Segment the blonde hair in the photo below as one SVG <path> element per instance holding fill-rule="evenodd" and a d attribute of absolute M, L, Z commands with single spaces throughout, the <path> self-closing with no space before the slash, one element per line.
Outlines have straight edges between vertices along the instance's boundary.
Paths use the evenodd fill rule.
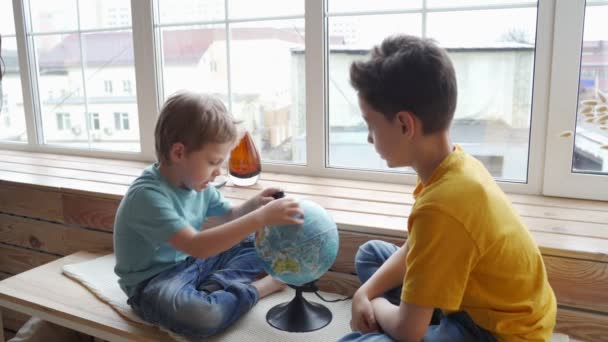
<path fill-rule="evenodd" d="M 169 162 L 171 146 L 176 143 L 182 143 L 188 153 L 202 149 L 207 144 L 233 142 L 237 139 L 237 122 L 227 110 L 223 103 L 217 98 L 210 95 L 190 92 L 179 92 L 170 96 L 163 105 L 155 127 L 155 149 L 158 162 Z"/>

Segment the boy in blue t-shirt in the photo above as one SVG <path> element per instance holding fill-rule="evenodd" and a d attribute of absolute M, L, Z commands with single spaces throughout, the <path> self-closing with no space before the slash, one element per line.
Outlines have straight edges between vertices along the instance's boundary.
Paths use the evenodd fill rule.
<path fill-rule="evenodd" d="M 172 96 L 164 104 L 155 128 L 155 145 L 158 162 L 148 167 L 131 185 L 118 208 L 114 229 L 114 246 L 117 262 L 115 269 L 121 287 L 129 298 L 128 302 L 140 318 L 176 333 L 196 338 L 207 337 L 222 331 L 241 317 L 261 298 L 284 288 L 283 284 L 268 276 L 258 279 L 263 270 L 261 261 L 254 250 L 252 233 L 269 224 L 301 224 L 302 212 L 294 200 L 287 198 L 274 200 L 271 196 L 280 189 L 268 188 L 236 208 L 232 207 L 210 183 L 220 172 L 220 166 L 236 142 L 237 132 L 234 120 L 219 99 L 204 95 L 184 92 Z M 202 230 L 201 225 L 211 216 L 218 225 Z"/>

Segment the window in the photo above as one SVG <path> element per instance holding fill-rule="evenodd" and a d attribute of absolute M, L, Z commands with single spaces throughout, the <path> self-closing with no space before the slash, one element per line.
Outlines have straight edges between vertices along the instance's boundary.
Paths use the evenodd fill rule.
<path fill-rule="evenodd" d="M 114 114 L 115 130 L 118 131 L 125 131 L 130 129 L 129 126 L 129 117 L 128 113 L 124 113 L 116 112 Z"/>
<path fill-rule="evenodd" d="M 56 113 L 57 130 L 60 131 L 68 130 L 72 128 L 71 124 L 70 113 L 61 112 L 60 113 Z"/>
<path fill-rule="evenodd" d="M 112 94 L 113 92 L 113 85 L 112 81 L 109 80 L 105 80 L 107 81 L 104 81 L 104 88 L 106 93 L 108 94 Z"/>
<path fill-rule="evenodd" d="M 547 140 L 547 150 L 545 163 L 544 192 L 551 195 L 591 198 L 608 201 L 608 81 L 601 76 L 608 68 L 608 31 L 606 31 L 606 18 L 608 18 L 608 0 L 580 2 L 559 2 L 556 8 L 556 19 L 555 36 L 563 37 L 555 42 L 553 51 L 554 59 L 550 104 Z"/>
<path fill-rule="evenodd" d="M 176 91 L 184 88 L 212 94 L 221 98 L 236 118 L 243 121 L 241 127 L 251 133 L 259 149 L 263 160 L 302 164 L 306 162 L 305 59 L 304 0 L 290 1 L 274 0 L 256 1 L 234 0 L 228 1 L 208 0 L 188 1 L 178 7 L 166 0 L 159 0 L 157 4 L 158 20 L 156 24 L 161 43 L 162 85 L 165 98 Z"/>
<path fill-rule="evenodd" d="M 137 126 L 127 135 L 118 137 L 109 135 L 93 140 L 89 130 L 91 126 L 86 113 L 100 113 L 119 109 L 137 113 L 137 100 L 110 96 L 114 91 L 112 81 L 119 75 L 135 79 L 133 41 L 130 20 L 113 20 L 110 15 L 111 11 L 131 13 L 131 2 L 127 0 L 92 0 L 88 1 L 76 0 L 61 0 L 50 2 L 42 0 L 24 1 L 24 14 L 31 19 L 26 27 L 27 41 L 36 69 L 31 74 L 34 78 L 32 83 L 39 112 L 35 113 L 41 123 L 41 144 L 77 149 L 86 149 L 140 152 L 139 133 Z M 52 115 L 59 112 L 71 113 L 72 132 L 53 129 Z"/>
<path fill-rule="evenodd" d="M 122 81 L 123 87 L 123 91 L 128 94 L 132 94 L 131 80 L 124 80 Z"/>
<path fill-rule="evenodd" d="M 9 103 L 8 98 L 8 93 L 1 92 L 0 112 L 7 113 L 9 112 L 8 103 Z"/>
<path fill-rule="evenodd" d="M 100 129 L 100 122 L 99 113 L 89 113 L 91 122 L 90 126 L 92 130 L 97 131 L 101 130 Z"/>
<path fill-rule="evenodd" d="M 19 60 L 20 52 L 17 48 L 17 43 L 12 3 L 12 1 L 0 1 L 0 23 L 1 45 L 0 55 L 2 58 L 2 63 L 0 63 L 0 71 L 3 75 L 0 85 L 0 94 L 2 98 L 0 102 L 1 109 L 0 114 L 3 118 L 0 122 L 0 142 L 21 143 L 27 142 L 28 137 L 23 102 Z"/>
<path fill-rule="evenodd" d="M 566 1 L 544 0 L 385 0 L 363 1 L 339 0 L 185 0 L 176 5 L 174 1 L 86 0 L 0 0 L 0 28 L 5 71 L 0 126 L 0 144 L 4 147 L 27 141 L 26 149 L 113 157 L 127 152 L 140 159 L 154 160 L 154 124 L 161 104 L 173 92 L 184 89 L 213 94 L 223 100 L 230 112 L 244 123 L 240 127 L 250 131 L 260 149 L 265 171 L 368 180 L 414 183 L 416 178 L 409 170 L 389 170 L 366 141 L 366 127 L 361 118 L 355 92 L 349 84 L 349 64 L 368 55 L 370 48 L 392 33 L 403 33 L 432 38 L 448 51 L 456 67 L 459 89 L 459 99 L 451 138 L 480 160 L 507 191 L 608 200 L 606 135 L 608 119 L 604 120 L 604 100 L 608 87 L 606 19 L 608 0 Z"/>
<path fill-rule="evenodd" d="M 578 95 L 578 103 L 574 144 L 572 172 L 583 173 L 600 173 L 608 176 L 608 81 L 604 75 L 608 70 L 608 33 L 605 22 L 608 17 L 608 3 L 604 6 L 588 6 L 585 15 L 585 19 L 582 48 L 584 54 L 581 59 Z M 590 163 L 589 160 L 595 161 Z"/>
<path fill-rule="evenodd" d="M 386 164 L 375 152 L 373 146 L 367 143 L 367 128 L 361 117 L 356 94 L 350 84 L 348 72 L 351 62 L 367 57 L 371 48 L 387 36 L 397 33 L 433 38 L 448 51 L 456 70 L 459 91 L 457 108 L 452 127 L 452 138 L 468 152 L 478 157 L 496 178 L 523 183 L 527 182 L 530 121 L 531 120 L 537 14 L 536 1 L 495 1 L 496 5 L 504 4 L 504 8 L 483 9 L 483 2 L 473 6 L 468 2 L 436 1 L 418 1 L 381 1 L 353 3 L 349 1 L 329 0 L 328 29 L 328 77 L 326 85 L 329 91 L 329 161 L 329 167 L 375 170 L 387 170 Z M 388 14 L 366 13 L 372 9 L 381 9 Z M 468 22 L 476 25 L 462 25 Z"/>

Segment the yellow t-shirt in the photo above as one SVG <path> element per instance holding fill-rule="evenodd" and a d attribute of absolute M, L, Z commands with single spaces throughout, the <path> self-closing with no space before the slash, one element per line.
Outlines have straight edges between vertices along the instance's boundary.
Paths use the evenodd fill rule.
<path fill-rule="evenodd" d="M 478 325 L 493 333 L 502 341 L 549 341 L 556 319 L 556 301 L 553 291 L 548 282 L 547 275 L 540 251 L 508 199 L 482 164 L 456 146 L 454 151 L 444 159 L 424 186 L 420 182 L 414 192 L 415 201 L 408 223 L 408 234 L 409 253 L 406 260 L 406 274 L 403 285 L 401 300 L 407 303 L 442 309 L 446 312 L 466 311 Z"/>

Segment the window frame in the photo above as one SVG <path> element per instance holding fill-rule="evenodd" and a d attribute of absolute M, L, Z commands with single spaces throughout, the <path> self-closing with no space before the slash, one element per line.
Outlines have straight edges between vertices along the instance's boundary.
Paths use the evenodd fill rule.
<path fill-rule="evenodd" d="M 597 198 L 593 193 L 581 193 L 578 184 L 570 186 L 555 172 L 558 166 L 553 159 L 557 152 L 552 146 L 555 127 L 570 119 L 555 114 L 553 108 L 559 108 L 559 95 L 564 95 L 568 87 L 559 83 L 558 66 L 568 64 L 573 68 L 572 59 L 560 56 L 571 42 L 572 34 L 561 34 L 571 26 L 578 26 L 578 30 L 582 30 L 582 15 L 576 12 L 568 13 L 568 7 L 584 6 L 584 1 L 574 1 L 575 5 L 568 0 L 538 0 L 538 7 L 534 69 L 527 183 L 498 182 L 503 190 L 516 193 L 542 194 L 572 197 Z M 31 151 L 64 153 L 78 155 L 147 161 L 155 161 L 154 146 L 154 127 L 163 96 L 162 87 L 160 39 L 155 23 L 155 0 L 131 0 L 132 23 L 130 27 L 133 37 L 136 96 L 137 102 L 141 152 L 124 152 L 68 148 L 43 144 L 41 122 L 36 116 L 38 103 L 34 89 L 37 88 L 31 43 L 25 29 L 29 23 L 29 16 L 25 12 L 28 0 L 12 0 L 16 30 L 14 35 L 17 39 L 28 141 L 27 145 L 0 142 L 0 148 L 21 149 Z M 406 184 L 415 184 L 417 176 L 394 172 L 345 169 L 328 166 L 328 133 L 327 78 L 328 70 L 327 17 L 328 13 L 326 0 L 306 0 L 304 20 L 306 29 L 305 41 L 306 91 L 306 164 L 302 165 L 263 161 L 263 169 L 267 171 L 303 175 Z M 525 7 L 519 4 L 505 5 L 470 6 L 454 8 L 426 8 L 426 0 L 422 0 L 423 16 L 430 11 L 455 11 Z M 290 19 L 297 16 L 278 16 L 269 18 L 230 19 L 230 22 Z M 356 12 L 357 15 L 421 12 L 417 10 L 405 9 L 396 11 Z M 608 188 L 596 186 L 604 180 L 596 180 L 591 187 L 608 194 Z"/>
<path fill-rule="evenodd" d="M 570 197 L 608 201 L 608 175 L 596 175 L 572 172 L 574 144 L 574 136 L 566 138 L 560 137 L 560 133 L 566 131 L 576 132 L 576 120 L 578 105 L 579 82 L 586 6 L 592 7 L 601 4 L 591 1 L 558 1 L 555 12 L 555 23 L 552 68 L 551 91 L 548 126 L 546 138 L 546 148 L 545 171 L 543 181 L 543 194 L 551 196 Z M 608 2 L 604 2 L 602 6 L 608 6 Z"/>

